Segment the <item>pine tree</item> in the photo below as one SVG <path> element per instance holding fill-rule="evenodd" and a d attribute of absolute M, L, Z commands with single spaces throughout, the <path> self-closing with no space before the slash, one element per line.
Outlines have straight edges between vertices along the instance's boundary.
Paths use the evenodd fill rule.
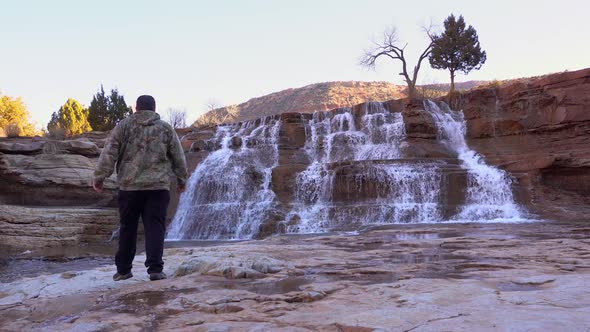
<path fill-rule="evenodd" d="M 132 109 L 125 102 L 123 95 L 120 95 L 117 89 L 112 89 L 109 97 L 105 93 L 104 88 L 101 84 L 100 90 L 94 95 L 89 107 L 89 117 L 88 119 L 90 124 L 94 130 L 103 131 L 107 131 L 113 129 L 117 123 L 132 113 Z"/>
<path fill-rule="evenodd" d="M 109 98 L 105 94 L 103 86 L 101 84 L 100 90 L 94 95 L 92 100 L 88 109 L 89 113 L 88 117 L 88 121 L 90 125 L 94 130 L 101 131 L 106 131 L 112 129 L 109 125 L 108 120 Z"/>
<path fill-rule="evenodd" d="M 59 121 L 59 117 L 57 112 L 53 112 L 51 116 L 51 118 L 47 126 L 47 130 L 48 130 L 50 134 L 60 128 Z"/>
<path fill-rule="evenodd" d="M 114 128 L 119 121 L 132 114 L 132 109 L 126 103 L 123 95 L 120 95 L 117 89 L 112 89 L 111 94 L 109 98 L 109 102 L 107 110 L 108 118 L 108 123 L 109 129 Z"/>
<path fill-rule="evenodd" d="M 429 60 L 433 69 L 449 69 L 451 81 L 450 94 L 452 95 L 454 91 L 455 72 L 460 71 L 467 75 L 473 69 L 479 70 L 486 60 L 486 52 L 481 50 L 476 30 L 471 25 L 467 28 L 463 17 L 461 15 L 457 20 L 452 13 L 444 22 L 445 31 L 442 34 L 433 36 L 433 44 Z"/>

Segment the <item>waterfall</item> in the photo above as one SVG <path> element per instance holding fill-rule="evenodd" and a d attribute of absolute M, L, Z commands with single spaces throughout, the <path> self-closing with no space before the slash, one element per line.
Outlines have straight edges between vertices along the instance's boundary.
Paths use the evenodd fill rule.
<path fill-rule="evenodd" d="M 168 240 L 193 239 L 233 239 L 252 238 L 258 231 L 259 226 L 266 220 L 275 208 L 275 194 L 271 189 L 271 180 L 272 170 L 278 163 L 278 152 L 277 141 L 281 124 L 280 116 L 270 117 L 259 120 L 246 122 L 235 125 L 219 125 L 211 142 L 220 148 L 211 153 L 201 162 L 188 180 L 186 192 L 181 195 L 179 206 L 167 236 Z"/>
<path fill-rule="evenodd" d="M 432 101 L 428 100 L 424 102 L 425 109 L 431 114 L 437 127 L 439 141 L 448 148 L 456 153 L 464 168 L 468 171 L 468 183 L 466 203 L 461 210 L 453 219 L 459 221 L 486 221 L 519 220 L 523 219 L 521 210 L 514 200 L 512 190 L 512 180 L 506 172 L 495 167 L 487 165 L 482 157 L 468 147 L 465 139 L 466 133 L 466 125 L 463 113 L 451 110 L 445 103 L 442 108 Z"/>
<path fill-rule="evenodd" d="M 372 102 L 364 105 L 363 114 L 356 117 L 352 109 L 345 108 L 336 113 L 316 112 L 306 125 L 307 136 L 305 149 L 311 161 L 309 167 L 297 176 L 295 209 L 287 216 L 288 231 L 306 233 L 379 224 L 417 222 L 431 222 L 440 220 L 439 198 L 441 177 L 437 163 L 416 161 L 409 163 L 402 160 L 402 148 L 405 143 L 405 127 L 402 114 L 389 112 L 382 103 Z"/>
<path fill-rule="evenodd" d="M 400 157 L 400 147 L 404 143 L 405 133 L 405 127 L 401 113 L 392 113 L 385 109 L 382 103 L 371 102 L 364 105 L 364 111 L 358 128 L 351 108 L 341 108 L 341 113 L 315 112 L 311 120 L 307 125 L 310 129 L 305 148 L 312 162 L 327 163 L 348 160 L 379 160 L 396 159 Z"/>
<path fill-rule="evenodd" d="M 403 116 L 398 112 L 391 112 L 381 103 L 373 102 L 364 104 L 359 108 L 343 108 L 329 112 L 317 112 L 310 116 L 301 116 L 301 124 L 305 132 L 303 151 L 309 162 L 301 172 L 298 163 L 292 173 L 275 173 L 288 174 L 286 179 L 276 179 L 278 183 L 292 191 L 277 197 L 271 186 L 273 169 L 279 165 L 278 141 L 283 119 L 277 116 L 231 125 L 218 126 L 216 133 L 205 145 L 213 148 L 211 153 L 199 164 L 187 183 L 187 190 L 182 196 L 168 235 L 169 240 L 192 239 L 244 239 L 256 237 L 262 226 L 290 233 L 312 233 L 342 230 L 357 230 L 374 225 L 409 223 L 524 221 L 524 212 L 515 202 L 512 191 L 512 178 L 504 171 L 489 165 L 466 142 L 466 124 L 462 114 L 427 100 L 423 108 L 431 115 L 437 130 L 437 142 L 407 137 Z M 421 144 L 438 145 L 435 156 L 411 152 L 408 142 L 412 142 L 419 149 Z M 282 136 L 289 132 L 286 128 Z"/>

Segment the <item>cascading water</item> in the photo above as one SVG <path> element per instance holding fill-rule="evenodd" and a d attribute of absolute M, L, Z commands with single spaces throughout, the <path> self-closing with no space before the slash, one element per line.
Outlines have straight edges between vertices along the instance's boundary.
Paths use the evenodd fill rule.
<path fill-rule="evenodd" d="M 272 169 L 278 164 L 278 152 L 277 141 L 281 124 L 280 117 L 268 117 L 261 120 L 245 122 L 240 124 L 219 126 L 212 142 L 221 147 L 213 152 L 198 166 L 189 179 L 186 192 L 182 194 L 177 212 L 168 233 L 168 240 L 193 239 L 237 239 L 250 238 L 257 233 L 260 225 L 275 208 L 275 193 L 270 189 Z"/>
<path fill-rule="evenodd" d="M 521 210 L 514 200 L 512 190 L 512 181 L 506 172 L 486 164 L 482 157 L 468 147 L 465 139 L 466 133 L 466 126 L 463 113 L 451 110 L 445 103 L 441 109 L 434 101 L 426 100 L 424 104 L 425 109 L 431 113 L 438 130 L 438 139 L 448 148 L 456 153 L 463 166 L 468 172 L 468 182 L 466 203 L 461 210 L 453 219 L 459 221 L 484 221 L 519 220 L 523 219 Z"/>
<path fill-rule="evenodd" d="M 405 143 L 405 127 L 401 113 L 391 113 L 380 103 L 366 103 L 364 113 L 356 118 L 352 109 L 342 109 L 340 113 L 316 112 L 306 125 L 308 135 L 305 147 L 311 161 L 310 166 L 298 175 L 295 207 L 287 219 L 294 220 L 287 229 L 291 232 L 319 232 L 346 226 L 410 222 L 431 222 L 440 220 L 439 200 L 441 176 L 436 163 L 420 162 L 405 164 L 401 159 L 401 148 Z"/>
<path fill-rule="evenodd" d="M 466 127 L 462 112 L 451 111 L 445 104 L 442 109 L 434 102 L 428 101 L 423 106 L 432 116 L 438 131 L 438 144 L 420 139 L 407 139 L 402 114 L 388 111 L 382 103 L 366 103 L 359 109 L 345 108 L 330 112 L 316 112 L 310 117 L 302 116 L 301 120 L 305 130 L 305 151 L 309 160 L 308 167 L 290 179 L 289 165 L 277 172 L 277 188 L 290 188 L 293 196 L 281 190 L 279 198 L 271 188 L 272 173 L 279 160 L 278 140 L 282 121 L 280 115 L 234 125 L 219 126 L 215 135 L 207 144 L 217 147 L 198 166 L 190 178 L 168 235 L 168 239 L 243 239 L 255 237 L 263 226 L 293 233 L 310 233 L 337 230 L 356 230 L 369 225 L 404 223 L 523 221 L 523 212 L 514 201 L 511 179 L 506 172 L 486 164 L 482 158 L 469 148 L 465 139 Z M 286 173 L 286 179 L 279 178 Z"/>
<path fill-rule="evenodd" d="M 325 163 L 349 160 L 379 160 L 396 159 L 400 157 L 400 148 L 405 136 L 405 129 L 401 113 L 392 113 L 385 109 L 382 103 L 373 102 L 365 104 L 365 112 L 360 121 L 360 128 L 358 128 L 351 108 L 343 108 L 341 113 L 336 114 L 324 112 L 315 112 L 312 119 L 308 125 L 310 134 L 307 138 L 306 147 L 307 152 L 313 162 Z"/>

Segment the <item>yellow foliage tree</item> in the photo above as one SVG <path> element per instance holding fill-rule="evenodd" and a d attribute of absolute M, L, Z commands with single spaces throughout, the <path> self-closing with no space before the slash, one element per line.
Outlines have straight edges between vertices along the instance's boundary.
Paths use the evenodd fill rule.
<path fill-rule="evenodd" d="M 79 102 L 72 98 L 69 98 L 63 106 L 61 106 L 58 112 L 52 114 L 50 122 L 48 124 L 47 128 L 50 133 L 61 131 L 66 135 L 69 136 L 80 134 L 86 132 L 91 131 L 92 129 L 88 121 L 88 109 L 83 107 Z"/>
<path fill-rule="evenodd" d="M 4 131 L 4 134 L 8 136 L 33 136 L 39 134 L 39 132 L 30 120 L 30 115 L 24 103 L 20 97 L 14 98 L 7 96 L 0 96 L 0 127 L 0 131 Z"/>

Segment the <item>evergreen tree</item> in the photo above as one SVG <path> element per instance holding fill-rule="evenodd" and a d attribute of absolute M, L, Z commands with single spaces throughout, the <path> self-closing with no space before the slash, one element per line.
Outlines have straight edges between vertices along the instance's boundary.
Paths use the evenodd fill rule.
<path fill-rule="evenodd" d="M 89 107 L 89 116 L 88 121 L 94 130 L 103 131 L 107 131 L 113 129 L 117 123 L 132 113 L 132 109 L 125 102 L 123 95 L 120 95 L 117 89 L 112 89 L 109 97 L 105 93 L 104 88 L 101 84 L 100 90 L 94 95 Z"/>
<path fill-rule="evenodd" d="M 433 36 L 433 44 L 429 59 L 432 68 L 437 69 L 449 69 L 451 81 L 450 94 L 454 93 L 454 85 L 455 75 L 458 70 L 467 75 L 473 69 L 479 70 L 486 60 L 486 52 L 481 50 L 476 30 L 470 25 L 467 29 L 464 19 L 461 14 L 457 20 L 452 13 L 444 22 L 445 31 L 442 34 Z"/>
<path fill-rule="evenodd" d="M 103 86 L 101 84 L 100 90 L 94 95 L 92 100 L 88 109 L 89 114 L 88 117 L 88 121 L 90 125 L 94 130 L 101 131 L 105 131 L 110 130 L 108 120 L 109 98 L 105 94 Z"/>
<path fill-rule="evenodd" d="M 108 123 L 109 129 L 114 128 L 119 121 L 132 114 L 132 109 L 126 103 L 123 95 L 120 95 L 117 89 L 112 89 L 110 94 L 109 101 L 107 110 L 108 118 Z"/>
<path fill-rule="evenodd" d="M 53 112 L 51 116 L 51 118 L 47 126 L 47 129 L 50 134 L 51 134 L 60 128 L 59 121 L 59 117 L 57 112 Z"/>
<path fill-rule="evenodd" d="M 53 113 L 47 127 L 50 132 L 54 132 L 57 130 L 61 130 L 65 135 L 70 136 L 93 130 L 88 121 L 88 109 L 86 109 L 77 101 L 71 98 L 69 98 L 63 106 L 62 105 L 57 113 Z"/>

